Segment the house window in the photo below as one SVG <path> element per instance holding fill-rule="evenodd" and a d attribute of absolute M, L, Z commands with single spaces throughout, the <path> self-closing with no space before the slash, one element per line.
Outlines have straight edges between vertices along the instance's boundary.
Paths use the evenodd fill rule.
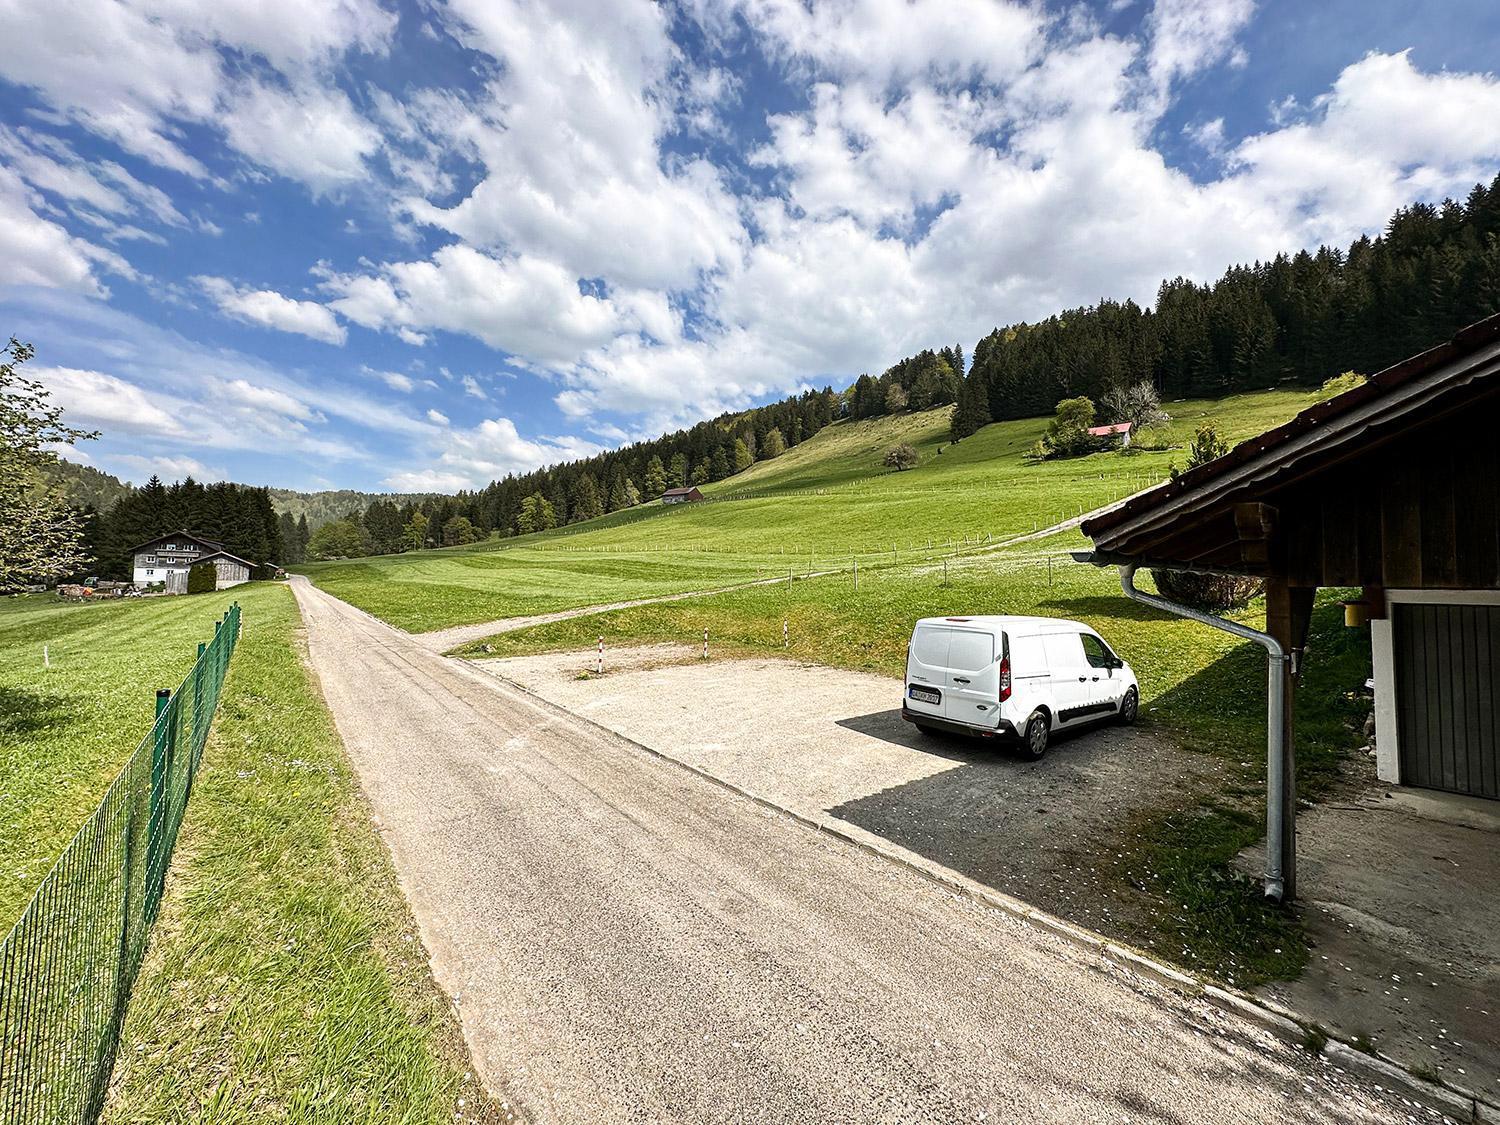
<path fill-rule="evenodd" d="M 145 572 L 148 577 L 153 576 L 154 574 L 154 569 L 148 567 Z"/>

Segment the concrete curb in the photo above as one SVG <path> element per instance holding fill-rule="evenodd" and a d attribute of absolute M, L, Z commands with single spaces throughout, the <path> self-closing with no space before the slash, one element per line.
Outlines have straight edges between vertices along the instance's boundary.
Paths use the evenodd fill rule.
<path fill-rule="evenodd" d="M 1364 1053 L 1313 1022 L 1272 1002 L 1213 984 L 999 891 L 980 887 L 935 866 L 921 863 L 857 837 L 838 827 L 796 812 L 705 771 L 699 767 L 622 734 L 590 718 L 557 705 L 530 688 L 497 672 L 481 671 L 464 658 L 451 657 L 474 675 L 499 681 L 543 705 L 545 709 L 560 712 L 716 786 L 820 834 L 829 836 L 889 863 L 895 864 L 938 886 L 968 900 L 1002 912 L 1097 955 L 1120 968 L 1186 996 L 1200 998 L 1220 1010 L 1260 1026 L 1290 1044 L 1325 1058 L 1333 1065 L 1359 1073 L 1379 1089 L 1403 1095 L 1458 1122 L 1500 1125 L 1500 1106 L 1463 1087 L 1420 1077 L 1392 1058 Z"/>

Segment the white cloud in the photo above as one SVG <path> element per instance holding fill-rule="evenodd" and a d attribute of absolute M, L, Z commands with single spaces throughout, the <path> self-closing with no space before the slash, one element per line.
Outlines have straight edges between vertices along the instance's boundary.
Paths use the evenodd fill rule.
<path fill-rule="evenodd" d="M 1163 91 L 1175 80 L 1189 77 L 1223 60 L 1243 61 L 1235 56 L 1235 39 L 1254 13 L 1254 0 L 1157 0 L 1146 22 L 1150 43 L 1147 61 L 1149 76 Z"/>
<path fill-rule="evenodd" d="M 435 409 L 428 409 L 427 416 L 430 421 L 437 425 L 446 426 L 450 424 L 449 418 L 441 412 Z"/>
<path fill-rule="evenodd" d="M 440 249 L 430 260 L 385 264 L 378 275 L 345 276 L 323 271 L 325 289 L 336 296 L 328 305 L 350 320 L 369 328 L 426 330 L 439 329 L 471 335 L 496 348 L 546 362 L 563 362 L 641 325 L 641 315 L 617 306 L 613 300 L 580 293 L 577 277 L 555 263 L 533 257 L 496 258 L 460 243 Z"/>
<path fill-rule="evenodd" d="M 510 418 L 501 417 L 484 420 L 473 429 L 444 431 L 442 450 L 434 466 L 396 472 L 383 480 L 385 486 L 402 491 L 449 491 L 480 486 L 511 473 L 521 473 L 547 465 L 589 456 L 601 451 L 602 447 L 575 436 L 523 438 Z"/>
<path fill-rule="evenodd" d="M 472 375 L 464 375 L 461 381 L 466 395 L 483 400 L 488 398 L 488 395 Z"/>
<path fill-rule="evenodd" d="M 40 4 L 25 0 L 0 0 L 0 15 L 12 40 L 27 46 L 0 56 L 0 76 L 34 89 L 61 114 L 155 164 L 193 177 L 210 178 L 209 169 L 182 146 L 181 125 L 230 126 L 229 137 L 247 156 L 286 174 L 303 177 L 318 191 L 345 179 L 350 151 L 360 152 L 357 127 L 349 118 L 329 71 L 346 51 L 384 52 L 397 19 L 373 0 L 342 0 L 335 4 L 309 4 L 296 0 L 218 0 L 210 5 L 183 0 L 69 0 Z M 245 116 L 258 109 L 272 122 L 311 129 L 321 150 L 296 153 Z M 279 72 L 292 93 L 268 93 L 264 84 L 234 85 L 257 61 Z M 232 64 L 220 52 L 234 54 Z"/>
<path fill-rule="evenodd" d="M 315 302 L 297 300 L 273 291 L 240 288 L 223 278 L 200 276 L 193 279 L 225 314 L 247 322 L 282 331 L 299 334 L 331 344 L 341 345 L 346 341 L 347 332 L 327 306 Z"/>
<path fill-rule="evenodd" d="M 239 89 L 227 99 L 229 108 L 219 117 L 228 139 L 239 151 L 257 163 L 306 184 L 319 193 L 348 185 L 366 176 L 365 161 L 380 145 L 380 133 L 355 112 L 346 95 L 334 88 L 282 89 L 257 82 Z"/>
<path fill-rule="evenodd" d="M 223 468 L 208 466 L 196 459 L 188 456 L 148 456 L 133 454 L 123 454 L 113 457 L 114 461 L 133 467 L 144 479 L 155 475 L 166 481 L 175 481 L 190 477 L 202 483 L 223 481 L 230 478 Z"/>
<path fill-rule="evenodd" d="M 46 286 L 71 290 L 98 297 L 107 296 L 108 290 L 98 279 L 96 269 L 134 278 L 136 272 L 117 254 L 72 235 L 61 225 L 36 213 L 40 202 L 15 173 L 0 165 L 0 260 L 5 262 L 5 282 L 12 285 Z"/>
<path fill-rule="evenodd" d="M 63 407 L 70 422 L 74 424 L 160 437 L 181 438 L 186 432 L 182 423 L 168 405 L 135 384 L 102 372 L 63 367 L 45 367 L 28 371 L 28 375 L 40 381 L 50 393 L 54 403 Z"/>

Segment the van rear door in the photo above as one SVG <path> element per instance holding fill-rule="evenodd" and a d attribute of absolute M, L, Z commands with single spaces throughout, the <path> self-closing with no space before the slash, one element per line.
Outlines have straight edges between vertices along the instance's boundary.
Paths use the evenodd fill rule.
<path fill-rule="evenodd" d="M 913 713 L 944 717 L 948 684 L 948 664 L 952 630 L 944 626 L 923 624 L 916 627 L 912 638 L 908 659 L 905 706 Z"/>
<path fill-rule="evenodd" d="M 998 664 L 1003 648 L 1003 634 L 958 628 L 952 631 L 948 661 L 948 685 L 945 714 L 948 719 L 977 727 L 993 728 L 998 724 L 999 708 L 999 675 Z"/>

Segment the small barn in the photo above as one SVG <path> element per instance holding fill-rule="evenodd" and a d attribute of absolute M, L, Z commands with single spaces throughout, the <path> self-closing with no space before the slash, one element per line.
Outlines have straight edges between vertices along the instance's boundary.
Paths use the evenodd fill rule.
<path fill-rule="evenodd" d="M 1259 642 L 1269 654 L 1268 893 L 1291 899 L 1295 886 L 1294 700 L 1315 592 L 1320 587 L 1358 587 L 1350 617 L 1370 622 L 1375 687 L 1378 775 L 1384 782 L 1500 799 L 1500 444 L 1492 435 L 1500 398 L 1500 316 L 1493 316 L 1374 376 L 1364 385 L 1303 411 L 1289 422 L 1238 445 L 1230 452 L 1081 525 L 1095 546 L 1084 560 L 1119 567 L 1127 595 Z M 1267 622 L 1265 634 L 1190 610 L 1133 588 L 1136 567 L 1251 575 L 1266 580 Z"/>
<path fill-rule="evenodd" d="M 212 564 L 216 571 L 216 589 L 225 589 L 248 581 L 256 564 L 222 549 L 196 559 L 196 564 Z"/>
<path fill-rule="evenodd" d="M 690 486 L 667 489 L 661 496 L 661 503 L 666 504 L 674 504 L 700 501 L 704 499 L 703 495 L 697 486 Z"/>
<path fill-rule="evenodd" d="M 1102 442 L 1110 444 L 1118 442 L 1121 448 L 1129 448 L 1133 426 L 1133 422 L 1127 422 L 1091 427 L 1087 430 L 1088 435 Z"/>

